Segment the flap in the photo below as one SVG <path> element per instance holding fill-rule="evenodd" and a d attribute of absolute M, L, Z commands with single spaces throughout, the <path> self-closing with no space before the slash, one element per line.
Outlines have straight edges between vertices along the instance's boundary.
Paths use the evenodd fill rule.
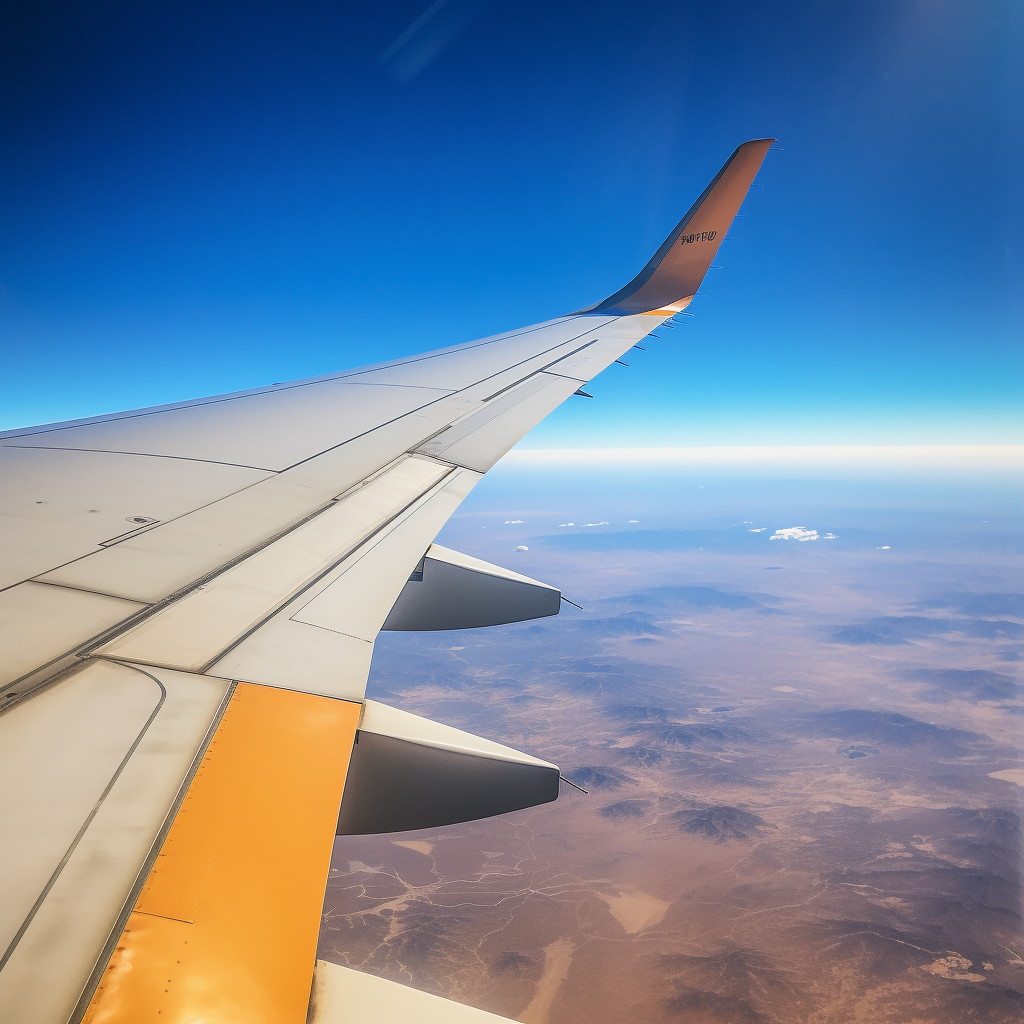
<path fill-rule="evenodd" d="M 510 1019 L 372 975 L 324 961 L 317 960 L 308 1020 L 310 1024 L 349 1024 L 364 1021 L 380 1024 L 407 1024 L 414 1021 L 418 1024 L 499 1024 Z"/>

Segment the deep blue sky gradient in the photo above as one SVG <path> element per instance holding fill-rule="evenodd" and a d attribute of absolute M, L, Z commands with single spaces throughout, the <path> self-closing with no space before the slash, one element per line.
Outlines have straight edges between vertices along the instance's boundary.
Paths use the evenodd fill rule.
<path fill-rule="evenodd" d="M 52 3 L 34 0 L 3 5 L 3 177 L 0 183 L 3 427 L 63 419 L 235 390 L 370 363 L 526 325 L 594 303 L 633 277 L 739 141 L 769 135 L 780 138 L 706 283 L 693 320 L 594 382 L 595 402 L 569 402 L 526 440 L 533 447 L 771 444 L 998 443 L 1021 441 L 1024 315 L 1024 81 L 1024 5 L 1015 0 L 842 2 L 514 3 L 451 0 L 383 67 L 377 60 L 425 9 L 426 3 Z"/>

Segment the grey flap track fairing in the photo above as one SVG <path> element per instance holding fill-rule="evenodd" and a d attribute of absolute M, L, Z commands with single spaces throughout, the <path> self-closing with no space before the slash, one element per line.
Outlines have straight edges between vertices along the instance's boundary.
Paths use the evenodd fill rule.
<path fill-rule="evenodd" d="M 482 627 L 517 622 L 558 614 L 562 594 L 557 588 L 433 543 L 403 590 L 381 629 L 401 631 L 431 631 Z"/>

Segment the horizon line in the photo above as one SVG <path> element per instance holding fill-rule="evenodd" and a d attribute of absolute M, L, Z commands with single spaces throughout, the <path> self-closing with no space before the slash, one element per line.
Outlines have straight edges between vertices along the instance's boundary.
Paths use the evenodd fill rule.
<path fill-rule="evenodd" d="M 584 448 L 513 448 L 502 461 L 519 465 L 537 465 L 610 463 L 691 465 L 708 469 L 789 465 L 822 470 L 831 467 L 921 470 L 938 471 L 942 469 L 1008 473 L 1024 472 L 1024 444 L 966 445 L 800 445 Z"/>

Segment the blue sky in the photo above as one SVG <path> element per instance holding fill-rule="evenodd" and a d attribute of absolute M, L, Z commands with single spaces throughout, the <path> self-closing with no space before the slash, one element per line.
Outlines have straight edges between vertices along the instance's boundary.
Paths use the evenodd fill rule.
<path fill-rule="evenodd" d="M 694 320 L 594 382 L 595 402 L 568 402 L 526 440 L 533 447 L 1012 443 L 1021 441 L 1024 316 L 1023 104 L 1024 5 L 1016 1 L 926 2 L 507 3 L 447 0 L 395 49 L 428 4 L 33 3 L 4 5 L 0 286 L 4 427 L 63 419 L 235 390 L 369 363 L 526 325 L 598 301 L 632 278 L 739 141 L 769 135 L 780 139 L 696 303 Z"/>

